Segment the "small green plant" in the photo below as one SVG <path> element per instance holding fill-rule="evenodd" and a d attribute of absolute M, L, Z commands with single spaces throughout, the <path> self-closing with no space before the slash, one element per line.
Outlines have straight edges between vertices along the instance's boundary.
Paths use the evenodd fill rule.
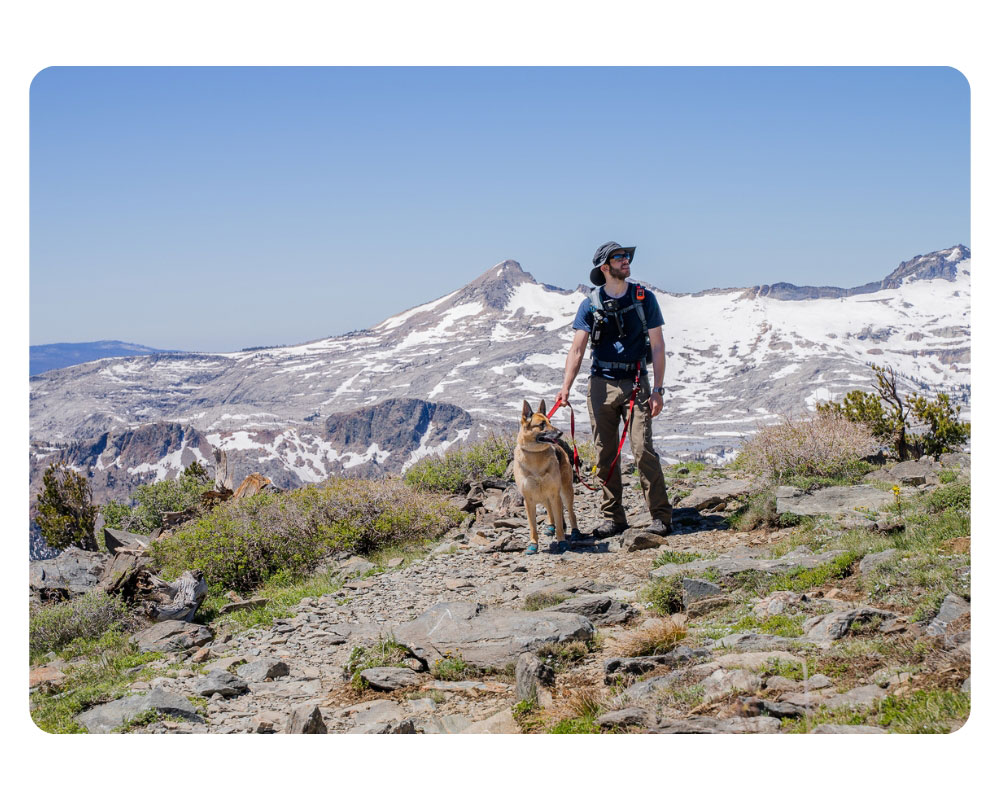
<path fill-rule="evenodd" d="M 445 658 L 434 661 L 430 668 L 431 675 L 441 681 L 458 681 L 474 677 L 479 674 L 479 670 L 469 664 L 460 656 L 449 656 Z"/>
<path fill-rule="evenodd" d="M 537 611 L 554 606 L 558 605 L 566 600 L 568 596 L 563 594 L 542 592 L 535 592 L 527 597 L 523 608 L 528 611 Z"/>
<path fill-rule="evenodd" d="M 837 555 L 832 561 L 812 568 L 796 568 L 774 580 L 768 590 L 777 591 L 783 590 L 801 592 L 823 585 L 837 579 L 845 577 L 851 573 L 854 564 L 861 558 L 861 554 L 851 551 Z"/>
<path fill-rule="evenodd" d="M 92 504 L 92 491 L 87 477 L 63 463 L 50 464 L 43 476 L 43 487 L 36 496 L 37 510 L 35 520 L 46 543 L 53 548 L 64 549 L 72 545 L 88 551 L 98 551 L 98 546 L 94 531 L 99 506 Z"/>
<path fill-rule="evenodd" d="M 705 557 L 699 554 L 669 550 L 661 550 L 653 561 L 653 568 L 658 567 L 669 563 L 674 564 L 682 564 L 702 559 Z"/>
<path fill-rule="evenodd" d="M 962 509 L 968 512 L 971 508 L 971 485 L 965 481 L 960 483 L 953 483 L 934 490 L 926 499 L 928 508 L 936 513 L 949 509 Z"/>
<path fill-rule="evenodd" d="M 683 599 L 682 576 L 675 575 L 667 578 L 655 578 L 644 586 L 639 593 L 639 597 L 646 607 L 659 616 L 668 616 L 683 610 Z"/>
<path fill-rule="evenodd" d="M 727 523 L 730 528 L 741 531 L 748 531 L 763 528 L 778 527 L 779 521 L 777 510 L 776 496 L 773 490 L 768 490 L 752 494 L 741 507 L 727 518 Z"/>
<path fill-rule="evenodd" d="M 387 639 L 380 638 L 374 645 L 367 647 L 357 646 L 353 648 L 343 669 L 345 677 L 356 691 L 362 691 L 368 686 L 368 682 L 361 676 L 362 672 L 368 669 L 387 666 L 396 666 L 403 662 L 410 654 L 408 649 L 391 638 Z"/>
<path fill-rule="evenodd" d="M 748 615 L 741 617 L 733 626 L 733 632 L 746 631 L 754 631 L 772 635 L 794 638 L 802 636 L 804 632 L 802 624 L 806 618 L 805 614 L 792 615 L 780 614 L 774 614 L 761 619 Z"/>

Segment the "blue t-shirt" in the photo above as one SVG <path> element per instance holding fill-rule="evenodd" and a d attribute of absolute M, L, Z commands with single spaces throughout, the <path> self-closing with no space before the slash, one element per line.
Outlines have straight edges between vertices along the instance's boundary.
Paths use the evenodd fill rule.
<path fill-rule="evenodd" d="M 618 326 L 610 314 L 603 327 L 598 345 L 592 348 L 592 355 L 595 360 L 606 362 L 636 362 L 644 358 L 646 348 L 640 319 L 635 310 L 631 308 L 635 301 L 636 291 L 634 283 L 628 283 L 628 292 L 618 300 L 623 331 L 623 335 L 619 336 Z M 647 289 L 642 304 L 648 329 L 660 328 L 664 322 L 658 303 L 652 291 Z M 579 306 L 573 325 L 573 329 L 591 332 L 594 320 L 589 293 Z M 635 373 L 634 366 L 630 369 L 615 369 L 599 368 L 592 362 L 591 373 L 613 380 L 633 377 Z M 600 295 L 602 302 L 610 298 L 601 286 Z M 645 363 L 641 373 L 646 374 Z"/>

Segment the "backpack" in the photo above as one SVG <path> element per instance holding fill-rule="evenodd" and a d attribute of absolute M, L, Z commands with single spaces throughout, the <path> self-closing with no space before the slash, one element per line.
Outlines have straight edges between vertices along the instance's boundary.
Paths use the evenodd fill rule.
<path fill-rule="evenodd" d="M 652 352 L 645 313 L 641 302 L 645 296 L 645 289 L 640 284 L 628 282 L 628 291 L 632 296 L 632 304 L 620 312 L 617 308 L 608 308 L 600 299 L 600 287 L 595 287 L 589 295 L 594 321 L 590 335 L 592 351 L 596 348 L 604 332 L 613 326 L 617 327 L 618 338 L 623 335 L 622 314 L 633 308 L 641 322 L 645 345 L 644 361 L 648 363 L 652 361 Z M 635 362 L 608 362 L 599 360 L 594 357 L 594 364 L 601 369 L 633 369 Z M 610 299 L 606 302 L 607 306 L 617 306 L 618 299 Z"/>

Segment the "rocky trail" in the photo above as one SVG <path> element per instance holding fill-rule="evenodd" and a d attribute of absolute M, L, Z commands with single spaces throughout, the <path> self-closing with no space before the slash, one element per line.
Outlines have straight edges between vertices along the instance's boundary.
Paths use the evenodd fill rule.
<path fill-rule="evenodd" d="M 164 651 L 157 678 L 133 683 L 127 696 L 86 710 L 76 720 L 91 732 L 108 732 L 147 712 L 152 720 L 133 733 L 519 733 L 547 730 L 562 720 L 587 719 L 588 730 L 664 733 L 780 733 L 794 721 L 814 733 L 884 733 L 882 726 L 809 721 L 818 710 L 855 709 L 926 686 L 969 690 L 969 602 L 950 593 L 928 621 L 913 624 L 903 608 L 871 605 L 858 588 L 858 576 L 893 556 L 875 553 L 808 589 L 747 594 L 747 575 L 760 581 L 835 564 L 844 550 L 792 546 L 796 527 L 732 530 L 725 520 L 752 488 L 747 481 L 703 479 L 673 479 L 670 493 L 677 498 L 672 535 L 662 538 L 642 532 L 649 519 L 636 478 L 626 480 L 626 505 L 632 527 L 623 535 L 595 541 L 560 555 L 548 552 L 544 534 L 539 555 L 524 555 L 528 527 L 515 491 L 476 486 L 466 504 L 477 513 L 417 562 L 391 561 L 384 571 L 356 556 L 331 565 L 346 580 L 336 593 L 301 600 L 290 619 L 233 634 L 193 623 L 161 622 L 135 636 L 140 648 Z M 869 511 L 892 501 L 891 493 L 865 485 L 810 492 L 779 491 L 779 508 L 810 503 L 837 529 L 871 532 L 885 519 Z M 682 613 L 663 616 L 645 600 L 643 586 L 678 575 Z M 575 504 L 584 533 L 600 522 L 596 495 L 577 485 Z M 929 464 L 903 490 L 909 497 L 936 487 L 939 464 Z M 671 624 L 683 632 L 670 647 L 639 649 Z M 354 659 L 375 658 L 353 683 L 344 669 Z M 788 631 L 769 621 L 790 619 L 798 620 Z M 835 498 L 820 512 L 824 492 Z M 968 570 L 966 556 L 955 568 Z M 918 650 L 918 667 L 908 666 Z"/>

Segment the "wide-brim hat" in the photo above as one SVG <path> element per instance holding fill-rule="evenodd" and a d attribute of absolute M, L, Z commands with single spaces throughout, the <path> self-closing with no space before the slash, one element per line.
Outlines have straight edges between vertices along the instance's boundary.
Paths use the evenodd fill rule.
<path fill-rule="evenodd" d="M 596 286 L 604 285 L 606 281 L 604 274 L 601 269 L 601 266 L 608 261 L 610 254 L 617 250 L 625 250 L 631 261 L 634 257 L 636 247 L 626 247 L 612 241 L 602 244 L 596 251 L 593 258 L 593 262 L 594 267 L 590 274 L 590 282 Z"/>

